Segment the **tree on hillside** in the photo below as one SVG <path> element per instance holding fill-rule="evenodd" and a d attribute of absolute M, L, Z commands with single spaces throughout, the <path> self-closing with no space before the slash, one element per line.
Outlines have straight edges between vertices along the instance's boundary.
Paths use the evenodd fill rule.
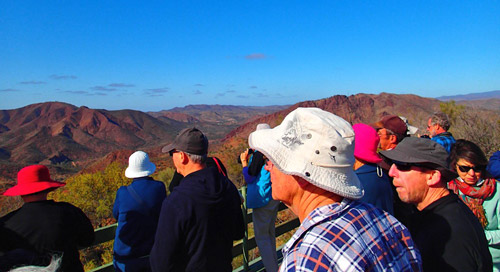
<path fill-rule="evenodd" d="M 474 142 L 483 150 L 488 157 L 493 153 L 500 149 L 500 115 L 496 112 L 466 107 L 463 105 L 457 105 L 454 100 L 440 104 L 441 111 L 447 114 L 452 124 L 450 130 L 456 139 L 465 139 Z"/>

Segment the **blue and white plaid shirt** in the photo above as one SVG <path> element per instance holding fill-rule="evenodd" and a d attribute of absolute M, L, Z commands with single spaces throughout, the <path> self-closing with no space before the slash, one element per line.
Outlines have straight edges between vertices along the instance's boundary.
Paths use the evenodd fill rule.
<path fill-rule="evenodd" d="M 416 248 L 407 228 L 391 215 L 369 204 L 345 199 L 341 202 L 320 207 L 312 211 L 305 219 L 292 238 L 288 241 L 283 249 L 283 261 L 279 271 L 422 271 L 422 264 L 420 254 Z"/>

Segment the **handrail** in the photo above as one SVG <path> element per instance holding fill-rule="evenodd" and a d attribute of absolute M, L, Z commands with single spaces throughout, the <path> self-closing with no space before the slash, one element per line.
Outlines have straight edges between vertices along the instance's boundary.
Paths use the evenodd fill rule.
<path fill-rule="evenodd" d="M 249 261 L 248 254 L 249 251 L 257 247 L 255 237 L 248 237 L 248 224 L 253 223 L 252 213 L 248 213 L 246 206 L 246 201 L 244 201 L 243 207 L 243 211 L 245 227 L 245 234 L 244 238 L 233 245 L 232 252 L 232 258 L 243 255 L 243 265 L 234 270 L 235 272 L 246 271 L 260 271 L 263 267 L 260 257 L 252 261 Z M 94 241 L 90 247 L 114 240 L 117 224 L 117 223 L 96 229 L 95 230 L 95 237 Z M 276 227 L 275 234 L 278 237 L 292 230 L 300 225 L 298 218 L 281 223 Z M 113 265 L 111 262 L 90 270 L 89 272 L 110 272 L 114 271 Z M 242 195 L 246 200 L 246 188 L 245 186 L 240 189 Z M 278 210 L 281 211 L 288 208 L 281 202 Z"/>

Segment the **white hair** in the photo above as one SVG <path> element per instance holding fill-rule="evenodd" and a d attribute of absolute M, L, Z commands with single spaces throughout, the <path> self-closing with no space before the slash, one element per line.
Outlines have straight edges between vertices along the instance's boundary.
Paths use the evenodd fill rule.
<path fill-rule="evenodd" d="M 207 157 L 206 153 L 205 155 L 198 155 L 192 154 L 185 152 L 183 153 L 186 153 L 190 160 L 194 163 L 201 164 L 205 163 Z"/>

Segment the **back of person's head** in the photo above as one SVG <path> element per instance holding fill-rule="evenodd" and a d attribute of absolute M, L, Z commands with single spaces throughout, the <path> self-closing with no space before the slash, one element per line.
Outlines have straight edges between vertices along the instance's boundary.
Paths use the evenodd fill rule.
<path fill-rule="evenodd" d="M 451 124 L 448 117 L 445 113 L 441 112 L 436 112 L 430 117 L 431 123 L 431 125 L 436 125 L 436 124 L 443 128 L 446 131 L 448 131 L 451 125 Z"/>
<path fill-rule="evenodd" d="M 476 166 L 480 166 L 485 169 L 481 170 L 482 177 L 485 177 L 487 174 L 486 167 L 488 164 L 488 160 L 485 155 L 481 148 L 474 143 L 470 141 L 462 139 L 458 139 L 453 146 L 450 153 L 450 167 L 452 171 L 456 171 L 456 167 L 457 163 L 461 158 Z"/>
<path fill-rule="evenodd" d="M 351 125 L 340 117 L 318 108 L 297 108 L 286 116 L 281 124 L 271 129 L 258 130 L 250 134 L 249 139 L 250 147 L 263 153 L 282 173 L 302 178 L 306 182 L 324 190 L 346 198 L 355 199 L 361 198 L 364 193 L 359 180 L 353 169 L 354 160 L 354 132 Z"/>

